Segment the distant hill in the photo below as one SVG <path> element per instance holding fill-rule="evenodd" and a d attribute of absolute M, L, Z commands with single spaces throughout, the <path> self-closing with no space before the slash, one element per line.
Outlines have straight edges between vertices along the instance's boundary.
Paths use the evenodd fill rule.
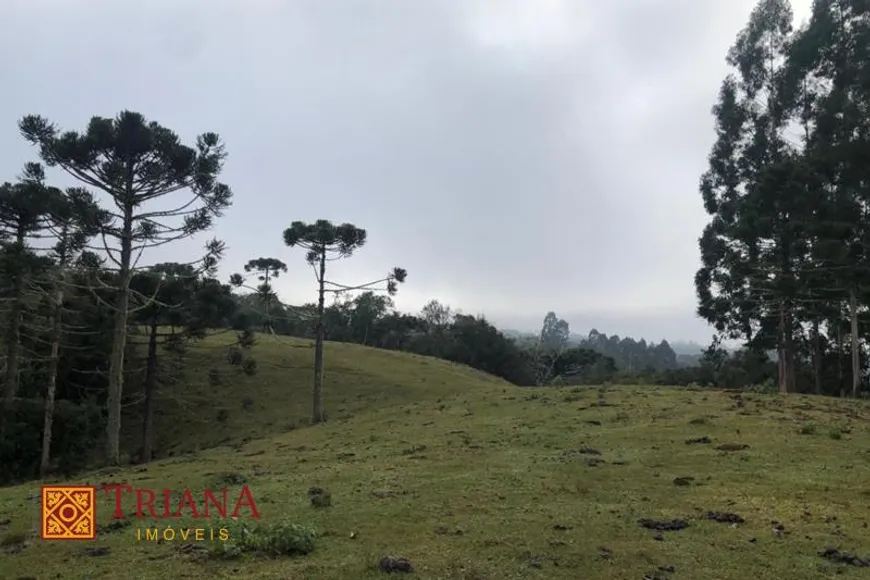
<path fill-rule="evenodd" d="M 701 354 L 677 354 L 677 363 L 680 368 L 699 366 L 700 364 Z"/>
<path fill-rule="evenodd" d="M 677 355 L 701 355 L 706 346 L 693 341 L 686 341 L 678 340 L 669 343 L 671 347 Z"/>
<path fill-rule="evenodd" d="M 706 346 L 691 340 L 677 340 L 669 343 L 671 348 L 677 356 L 677 362 L 680 367 L 692 366 L 696 366 Z M 531 336 L 536 333 L 527 331 L 522 331 L 515 329 L 499 329 L 503 334 L 511 338 L 518 338 Z M 571 332 L 569 343 L 576 344 L 582 342 L 587 338 L 588 334 Z"/>

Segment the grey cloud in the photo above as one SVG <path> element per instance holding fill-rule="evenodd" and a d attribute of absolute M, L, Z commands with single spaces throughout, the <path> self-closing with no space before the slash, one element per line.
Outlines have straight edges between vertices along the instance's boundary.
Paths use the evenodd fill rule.
<path fill-rule="evenodd" d="M 6 89 L 0 97 L 0 169 L 7 180 L 33 155 L 16 135 L 14 121 L 25 113 L 41 113 L 68 128 L 81 128 L 92 114 L 110 115 L 125 107 L 138 110 L 189 138 L 207 129 L 221 132 L 230 153 L 225 176 L 236 192 L 236 203 L 214 230 L 230 246 L 224 273 L 238 270 L 249 257 L 278 256 L 292 267 L 278 286 L 285 301 L 309 301 L 314 285 L 301 253 L 282 247 L 281 232 L 294 219 L 352 221 L 369 230 L 370 245 L 334 269 L 339 282 L 370 279 L 399 264 L 411 274 L 397 301 L 400 307 L 416 311 L 428 298 L 439 298 L 466 312 L 484 313 L 499 322 L 536 326 L 546 310 L 557 310 L 579 333 L 596 324 L 602 332 L 706 340 L 711 332 L 694 317 L 693 275 L 698 263 L 696 240 L 705 221 L 696 187 L 713 137 L 709 111 L 725 71 L 723 55 L 752 8 L 751 0 L 725 2 L 616 0 L 610 2 L 539 0 L 422 2 L 334 0 L 236 2 L 195 0 L 133 3 L 7 0 L 0 9 L 0 80 Z M 150 256 L 156 262 L 194 253 L 204 238 Z"/>

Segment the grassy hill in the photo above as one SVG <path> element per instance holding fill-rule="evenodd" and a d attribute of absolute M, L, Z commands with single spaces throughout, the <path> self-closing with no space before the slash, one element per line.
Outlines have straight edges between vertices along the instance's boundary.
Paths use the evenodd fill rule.
<path fill-rule="evenodd" d="M 310 404 L 311 351 L 306 342 L 263 338 L 254 350 L 261 369 L 256 377 L 227 376 L 217 388 L 208 384 L 208 369 L 222 364 L 218 341 L 196 353 L 198 367 L 188 374 L 185 392 L 162 401 L 166 413 L 160 418 L 161 448 L 175 456 L 148 466 L 91 473 L 70 483 L 127 483 L 156 490 L 250 485 L 265 524 L 289 520 L 318 530 L 316 549 L 305 557 L 211 559 L 183 542 L 136 541 L 136 530 L 151 523 L 137 520 L 125 528 L 103 531 L 93 542 L 44 542 L 31 536 L 39 528 L 38 483 L 0 489 L 0 578 L 249 578 L 338 580 L 380 578 L 375 564 L 385 554 L 407 558 L 417 570 L 409 577 L 440 579 L 740 579 L 750 576 L 797 579 L 858 578 L 866 572 L 849 563 L 836 563 L 819 555 L 828 545 L 863 556 L 870 553 L 870 410 L 865 404 L 809 397 L 782 397 L 682 389 L 617 386 L 595 388 L 521 389 L 463 367 L 436 360 L 350 345 L 327 345 L 327 425 L 304 427 Z M 305 494 L 314 485 L 332 492 L 332 506 L 316 509 Z M 681 520 L 684 529 L 659 531 L 639 524 L 643 520 Z M 109 525 L 113 506 L 110 498 L 100 495 L 99 522 Z"/>
<path fill-rule="evenodd" d="M 257 342 L 251 353 L 259 365 L 257 375 L 248 376 L 225 362 L 227 347 L 234 339 L 227 334 L 217 334 L 191 346 L 187 355 L 188 362 L 176 388 L 164 390 L 158 401 L 156 449 L 163 455 L 174 455 L 221 445 L 229 445 L 277 433 L 284 433 L 307 424 L 311 415 L 313 370 L 313 342 L 281 336 L 257 335 Z M 329 421 L 344 421 L 361 413 L 370 413 L 378 408 L 425 401 L 474 389 L 507 385 L 504 381 L 490 375 L 434 358 L 349 344 L 327 342 L 325 346 L 326 364 L 324 402 Z M 125 425 L 127 450 L 134 451 L 140 441 L 141 426 L 129 421 Z M 217 371 L 221 384 L 213 385 L 209 378 L 209 371 Z"/>

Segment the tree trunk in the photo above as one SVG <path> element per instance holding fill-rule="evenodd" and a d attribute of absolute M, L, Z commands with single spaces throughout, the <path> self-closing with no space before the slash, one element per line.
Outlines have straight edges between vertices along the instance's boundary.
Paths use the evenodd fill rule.
<path fill-rule="evenodd" d="M 814 392 L 818 395 L 822 395 L 822 354 L 820 334 L 820 323 L 819 318 L 815 318 L 813 322 L 812 332 L 813 350 L 812 358 L 814 381 Z"/>
<path fill-rule="evenodd" d="M 785 360 L 786 392 L 797 392 L 796 375 L 796 363 L 795 348 L 793 330 L 793 318 L 791 304 L 786 304 L 785 317 L 785 338 L 784 342 Z"/>
<path fill-rule="evenodd" d="M 40 467 L 40 477 L 44 478 L 49 472 L 51 455 L 50 451 L 52 437 L 53 419 L 55 408 L 55 401 L 60 345 L 62 332 L 63 294 L 62 286 L 58 283 L 54 299 L 54 307 L 52 316 L 51 347 L 48 371 L 44 413 L 44 420 Z"/>
<path fill-rule="evenodd" d="M 19 389 L 19 364 L 22 305 L 22 299 L 24 279 L 21 262 L 23 251 L 17 257 L 19 270 L 13 278 L 12 283 L 11 304 L 7 322 L 6 367 L 2 406 L 0 410 L 0 438 L 5 434 L 7 416 L 10 412 Z M 17 237 L 18 248 L 23 250 L 24 237 L 20 233 Z"/>
<path fill-rule="evenodd" d="M 788 382 L 787 375 L 788 375 L 786 350 L 785 346 L 786 326 L 784 305 L 780 301 L 779 314 L 779 345 L 777 350 L 778 354 L 778 382 L 779 386 L 778 391 L 783 394 L 788 393 Z"/>
<path fill-rule="evenodd" d="M 313 405 L 312 424 L 322 423 L 324 419 L 323 406 L 323 375 L 324 325 L 325 281 L 325 273 L 326 253 L 325 248 L 321 248 L 320 255 L 319 274 L 318 278 L 319 288 L 315 345 L 314 374 Z"/>
<path fill-rule="evenodd" d="M 125 213 L 124 225 L 121 240 L 120 266 L 118 276 L 118 296 L 115 308 L 112 349 L 110 357 L 108 384 L 106 442 L 107 461 L 113 465 L 120 465 L 120 439 L 125 353 L 126 346 L 129 303 L 129 286 L 131 274 L 130 268 L 132 249 L 132 207 L 127 207 Z"/>
<path fill-rule="evenodd" d="M 843 361 L 844 343 L 841 325 L 841 321 L 839 316 L 841 313 L 838 307 L 838 318 L 836 322 L 837 338 L 837 358 L 838 380 L 839 398 L 845 398 L 844 368 Z"/>
<path fill-rule="evenodd" d="M 851 327 L 851 352 L 852 358 L 851 362 L 852 372 L 852 397 L 857 398 L 860 385 L 860 349 L 858 323 L 858 309 L 856 292 L 854 286 L 850 288 L 849 296 Z"/>
<path fill-rule="evenodd" d="M 150 329 L 144 385 L 145 386 L 141 461 L 145 463 L 150 462 L 153 457 L 154 427 L 154 419 L 157 376 L 157 351 L 158 323 L 156 314 L 152 319 Z"/>

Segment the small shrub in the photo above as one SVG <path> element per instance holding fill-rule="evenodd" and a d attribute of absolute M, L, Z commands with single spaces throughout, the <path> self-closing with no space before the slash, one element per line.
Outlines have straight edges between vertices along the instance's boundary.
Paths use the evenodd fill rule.
<path fill-rule="evenodd" d="M 214 479 L 215 487 L 222 486 L 240 486 L 245 484 L 249 480 L 243 475 L 236 472 L 225 472 L 217 475 Z"/>
<path fill-rule="evenodd" d="M 762 383 L 751 385 L 745 388 L 746 391 L 761 394 L 776 394 L 778 391 L 778 387 L 772 378 L 768 378 L 767 380 Z"/>
<path fill-rule="evenodd" d="M 253 398 L 249 396 L 245 396 L 242 400 L 242 408 L 245 410 L 249 410 L 253 407 L 255 402 Z"/>
<path fill-rule="evenodd" d="M 843 435 L 842 431 L 838 428 L 832 428 L 829 433 L 829 437 L 834 440 L 841 440 Z"/>
<path fill-rule="evenodd" d="M 242 352 L 239 348 L 235 347 L 229 347 L 227 354 L 227 361 L 230 365 L 237 366 L 241 365 L 243 363 L 244 357 Z"/>
<path fill-rule="evenodd" d="M 93 400 L 77 403 L 60 398 L 56 403 L 52 436 L 52 461 L 51 470 L 53 474 L 68 477 L 89 467 L 104 435 L 105 421 L 102 408 Z M 44 417 L 44 403 L 42 399 L 27 399 L 16 399 L 7 415 L 6 435 L 0 442 L 0 486 L 38 477 L 41 453 L 42 433 Z"/>
<path fill-rule="evenodd" d="M 802 425 L 799 432 L 803 435 L 812 435 L 816 433 L 818 429 L 817 424 L 810 422 Z"/>
<path fill-rule="evenodd" d="M 286 522 L 276 525 L 269 526 L 261 525 L 252 526 L 245 522 L 237 520 L 228 520 L 221 525 L 229 531 L 229 538 L 225 541 L 213 543 L 208 550 L 212 557 L 223 559 L 231 559 L 239 557 L 245 554 L 257 554 L 271 556 L 291 556 L 306 555 L 314 550 L 318 534 L 311 528 L 298 524 Z"/>
<path fill-rule="evenodd" d="M 220 371 L 216 368 L 210 368 L 208 372 L 208 381 L 210 386 L 215 387 L 219 386 L 222 384 Z"/>
<path fill-rule="evenodd" d="M 331 506 L 331 493 L 323 488 L 313 487 L 308 490 L 308 496 L 313 507 L 318 508 L 325 508 Z"/>
<path fill-rule="evenodd" d="M 250 358 L 246 358 L 242 364 L 242 369 L 245 374 L 249 376 L 254 376 L 257 372 L 257 363 L 255 359 L 248 357 Z"/>
<path fill-rule="evenodd" d="M 228 420 L 229 414 L 229 412 L 225 409 L 220 409 L 217 414 L 216 419 L 219 423 L 224 423 Z"/>

